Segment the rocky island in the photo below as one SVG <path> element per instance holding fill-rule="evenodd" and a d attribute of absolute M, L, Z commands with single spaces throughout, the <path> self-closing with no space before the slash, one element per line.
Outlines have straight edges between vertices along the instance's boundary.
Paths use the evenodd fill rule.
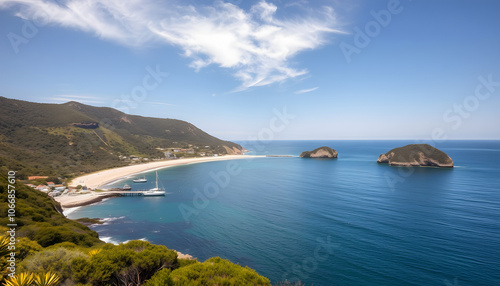
<path fill-rule="evenodd" d="M 335 150 L 329 147 L 324 146 L 310 151 L 305 151 L 300 154 L 300 157 L 305 158 L 337 158 L 339 153 Z"/>
<path fill-rule="evenodd" d="M 427 144 L 411 144 L 403 147 L 393 149 L 386 153 L 379 156 L 377 163 L 386 163 L 392 166 L 424 166 L 453 168 L 453 161 L 447 154 L 436 148 Z"/>

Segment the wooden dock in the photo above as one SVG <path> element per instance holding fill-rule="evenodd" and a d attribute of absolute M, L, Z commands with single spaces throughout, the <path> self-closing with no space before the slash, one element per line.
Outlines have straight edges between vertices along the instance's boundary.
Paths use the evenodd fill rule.
<path fill-rule="evenodd" d="M 115 194 L 121 196 L 143 196 L 143 195 L 146 190 L 132 191 L 127 191 L 120 189 L 111 189 L 113 190 L 109 190 L 107 193 Z"/>
<path fill-rule="evenodd" d="M 289 155 L 266 155 L 266 157 L 293 157 L 295 156 Z"/>
<path fill-rule="evenodd" d="M 121 191 L 120 194 L 122 196 L 143 196 L 144 192 L 145 191 Z"/>

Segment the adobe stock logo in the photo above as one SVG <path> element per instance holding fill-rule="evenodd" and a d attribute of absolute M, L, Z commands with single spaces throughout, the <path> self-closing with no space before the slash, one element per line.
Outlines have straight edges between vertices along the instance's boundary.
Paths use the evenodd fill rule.
<path fill-rule="evenodd" d="M 37 36 L 39 32 L 39 28 L 41 28 L 51 21 L 51 15 L 42 9 L 38 9 L 35 13 L 31 19 L 23 19 L 23 24 L 20 30 L 13 32 L 12 31 L 7 34 L 7 38 L 15 54 L 18 54 L 22 45 L 28 44 L 31 40 Z"/>
<path fill-rule="evenodd" d="M 388 26 L 392 20 L 392 16 L 400 13 L 404 10 L 399 0 L 390 0 L 387 4 L 387 9 L 384 9 L 377 12 L 373 10 L 369 13 L 374 18 L 366 23 L 363 29 L 356 27 L 354 29 L 353 44 L 341 42 L 339 46 L 347 62 L 347 63 L 351 63 L 353 54 L 360 54 L 364 48 L 368 47 L 372 39 L 376 37 L 381 33 L 382 29 Z"/>
<path fill-rule="evenodd" d="M 493 75 L 489 74 L 487 77 L 481 76 L 478 77 L 479 84 L 477 84 L 474 94 L 469 96 L 465 97 L 461 103 L 456 103 L 453 105 L 453 109 L 447 109 L 443 115 L 444 122 L 452 124 L 451 129 L 456 130 L 460 128 L 464 119 L 468 119 L 472 113 L 478 110 L 480 106 L 482 101 L 485 101 L 490 98 L 491 95 L 495 93 L 496 88 L 500 87 L 500 81 L 493 81 Z M 435 132 L 443 133 L 443 131 L 437 131 Z"/>

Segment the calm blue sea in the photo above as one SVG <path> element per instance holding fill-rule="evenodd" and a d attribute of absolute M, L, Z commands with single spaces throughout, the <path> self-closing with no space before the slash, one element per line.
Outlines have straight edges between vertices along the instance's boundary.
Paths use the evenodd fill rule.
<path fill-rule="evenodd" d="M 449 141 L 435 145 L 453 158 L 456 167 L 452 169 L 424 168 L 399 168 L 376 164 L 377 156 L 393 148 L 416 142 L 406 141 L 271 141 L 267 142 L 239 142 L 254 154 L 293 155 L 322 146 L 329 146 L 340 152 L 337 160 L 291 158 L 264 158 L 214 162 L 179 166 L 159 171 L 162 183 L 170 194 L 164 197 L 127 197 L 110 199 L 95 205 L 80 208 L 69 214 L 70 218 L 107 218 L 106 224 L 92 227 L 103 237 L 112 242 L 142 239 L 190 254 L 202 261 L 213 256 L 219 256 L 255 269 L 273 282 L 301 280 L 308 285 L 500 285 L 500 141 Z M 132 177 L 113 184 L 119 187 L 128 182 L 134 189 L 151 188 L 155 173 L 145 173 L 149 181 L 145 184 L 133 184 Z"/>

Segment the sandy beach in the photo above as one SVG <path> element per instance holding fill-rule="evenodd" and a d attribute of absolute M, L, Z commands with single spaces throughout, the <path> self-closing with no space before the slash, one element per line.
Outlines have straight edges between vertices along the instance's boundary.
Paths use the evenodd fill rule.
<path fill-rule="evenodd" d="M 85 175 L 74 179 L 69 183 L 69 186 L 75 186 L 79 185 L 86 186 L 92 190 L 97 189 L 111 182 L 133 175 L 157 169 L 182 165 L 199 163 L 217 161 L 243 159 L 250 159 L 265 156 L 239 155 L 225 155 L 227 156 L 209 157 L 193 158 L 159 161 L 122 167 L 104 170 Z M 64 195 L 53 198 L 65 209 L 92 204 L 101 201 L 106 198 L 117 196 L 116 194 L 109 192 L 93 192 L 93 191 L 87 194 L 75 195 Z"/>

